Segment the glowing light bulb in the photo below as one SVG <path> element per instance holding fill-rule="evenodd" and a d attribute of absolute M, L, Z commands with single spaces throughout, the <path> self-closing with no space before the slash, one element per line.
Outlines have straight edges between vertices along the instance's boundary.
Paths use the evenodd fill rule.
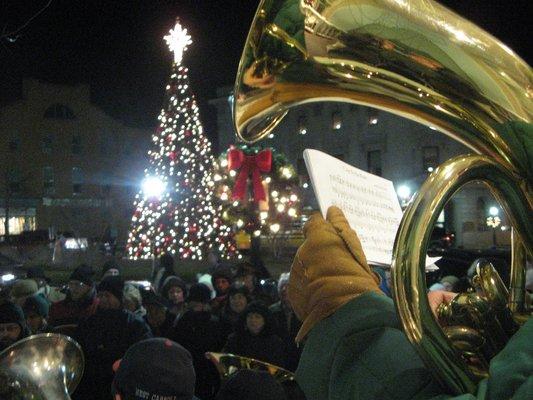
<path fill-rule="evenodd" d="M 279 232 L 280 228 L 280 225 L 277 223 L 270 225 L 270 230 L 274 233 L 275 233 Z"/>

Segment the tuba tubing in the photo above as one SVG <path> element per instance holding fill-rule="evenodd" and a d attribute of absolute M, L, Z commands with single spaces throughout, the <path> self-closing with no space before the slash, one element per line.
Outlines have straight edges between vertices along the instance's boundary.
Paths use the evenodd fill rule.
<path fill-rule="evenodd" d="M 502 205 L 513 226 L 511 278 L 508 305 L 516 322 L 523 322 L 531 315 L 525 300 L 525 259 L 533 254 L 533 156 L 525 146 L 533 131 L 533 73 L 530 67 L 508 47 L 486 32 L 436 2 L 427 0 L 261 0 L 245 43 L 235 83 L 233 117 L 238 136 L 247 143 L 260 140 L 276 127 L 293 106 L 320 101 L 341 101 L 377 108 L 433 127 L 463 144 L 477 154 L 458 157 L 439 167 L 428 179 L 406 212 L 396 239 L 393 266 L 394 294 L 404 329 L 423 359 L 446 385 L 455 393 L 474 392 L 477 381 L 437 324 L 428 307 L 421 264 L 428 240 L 429 230 L 448 199 L 462 186 L 473 181 L 484 181 Z"/>

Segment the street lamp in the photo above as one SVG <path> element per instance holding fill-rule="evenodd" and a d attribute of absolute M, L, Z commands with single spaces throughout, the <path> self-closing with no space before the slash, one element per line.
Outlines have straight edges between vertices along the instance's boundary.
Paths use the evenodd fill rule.
<path fill-rule="evenodd" d="M 411 188 L 406 185 L 402 185 L 397 188 L 397 194 L 400 200 L 402 208 L 406 206 L 410 199 L 411 195 Z"/>
<path fill-rule="evenodd" d="M 489 209 L 489 215 L 486 220 L 486 222 L 487 226 L 491 227 L 493 231 L 493 247 L 496 247 L 496 228 L 501 224 L 501 220 L 498 215 L 499 215 L 499 211 L 498 207 L 492 206 Z"/>
<path fill-rule="evenodd" d="M 145 198 L 154 198 L 158 200 L 161 198 L 166 188 L 166 182 L 162 181 L 159 177 L 155 176 L 147 176 L 142 183 L 142 190 Z"/>

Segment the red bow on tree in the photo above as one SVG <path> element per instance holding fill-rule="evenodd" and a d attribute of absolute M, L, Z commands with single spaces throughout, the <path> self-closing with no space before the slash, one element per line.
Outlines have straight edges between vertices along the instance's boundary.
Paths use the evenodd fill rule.
<path fill-rule="evenodd" d="M 254 202 L 265 201 L 267 198 L 261 180 L 261 173 L 270 171 L 272 163 L 272 153 L 270 149 L 266 149 L 255 155 L 245 155 L 241 150 L 233 148 L 228 151 L 228 166 L 229 170 L 240 170 L 235 183 L 232 193 L 232 200 L 244 200 L 247 186 L 247 181 L 250 174 L 252 175 L 253 193 Z"/>

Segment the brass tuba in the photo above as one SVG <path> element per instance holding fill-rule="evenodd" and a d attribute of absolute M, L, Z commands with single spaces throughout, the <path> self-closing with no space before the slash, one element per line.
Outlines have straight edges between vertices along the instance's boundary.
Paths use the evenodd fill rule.
<path fill-rule="evenodd" d="M 318 101 L 342 101 L 378 108 L 436 128 L 470 148 L 474 153 L 452 159 L 437 168 L 425 182 L 405 213 L 396 240 L 393 261 L 393 289 L 396 306 L 406 334 L 430 369 L 455 393 L 474 392 L 479 375 L 467 367 L 465 353 L 456 350 L 431 313 L 426 294 L 424 262 L 432 227 L 445 204 L 456 191 L 469 182 L 478 181 L 486 183 L 505 211 L 513 227 L 511 282 L 508 295 L 495 288 L 488 290 L 497 298 L 504 297 L 516 323 L 522 322 L 530 316 L 524 286 L 526 257 L 533 254 L 533 155 L 531 147 L 533 103 L 532 72 L 529 66 L 510 49 L 486 32 L 432 0 L 261 0 L 243 51 L 234 91 L 234 120 L 238 135 L 246 142 L 257 141 L 269 133 L 281 120 L 292 106 Z M 448 332 L 457 343 L 475 339 L 473 332 L 465 330 L 460 332 Z"/>
<path fill-rule="evenodd" d="M 79 344 L 67 336 L 57 334 L 48 333 L 30 336 L 15 343 L 0 353 L 0 399 L 41 400 L 70 400 L 69 394 L 73 392 L 81 379 L 84 367 L 84 356 Z"/>
<path fill-rule="evenodd" d="M 227 380 L 238 371 L 246 369 L 250 370 L 266 372 L 279 382 L 283 388 L 289 399 L 294 400 L 305 399 L 305 396 L 296 382 L 294 373 L 278 366 L 252 358 L 226 353 L 207 352 L 205 355 L 215 366 L 222 382 Z"/>

